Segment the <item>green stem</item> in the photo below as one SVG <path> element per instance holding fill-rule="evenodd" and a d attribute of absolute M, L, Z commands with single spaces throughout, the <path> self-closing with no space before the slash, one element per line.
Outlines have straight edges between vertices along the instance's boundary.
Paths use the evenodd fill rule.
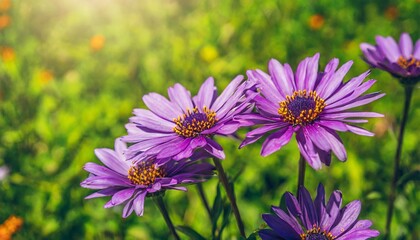
<path fill-rule="evenodd" d="M 201 199 L 210 218 L 211 218 L 211 211 L 207 200 L 205 194 L 202 184 L 202 183 L 198 182 L 200 183 L 195 184 L 197 185 L 197 189 L 199 193 Z"/>
<path fill-rule="evenodd" d="M 298 171 L 298 177 L 297 192 L 297 196 L 299 199 L 299 190 L 302 185 L 302 187 L 304 186 L 305 172 L 306 163 L 304 157 L 301 155 L 300 155 Z"/>
<path fill-rule="evenodd" d="M 238 228 L 242 237 L 246 238 L 243 221 L 242 221 L 239 210 L 237 206 L 236 199 L 234 195 L 233 191 L 231 188 L 225 172 L 219 159 L 217 158 L 213 158 L 214 163 L 216 168 L 217 169 L 220 181 L 224 187 L 228 198 L 231 204 L 232 209 L 235 216 Z"/>
<path fill-rule="evenodd" d="M 386 224 L 385 239 L 389 238 L 391 233 L 390 229 L 391 225 L 395 199 L 396 197 L 396 192 L 397 184 L 399 177 L 400 165 L 401 153 L 403 144 L 404 134 L 405 127 L 407 122 L 410 104 L 414 87 L 413 85 L 404 85 L 405 91 L 405 97 L 403 113 L 401 123 L 398 140 L 397 144 L 397 148 L 394 160 L 394 172 L 393 177 L 390 188 L 391 188 L 389 196 L 388 205 L 388 209 L 387 213 Z"/>
<path fill-rule="evenodd" d="M 161 213 L 164 218 L 166 223 L 176 240 L 180 240 L 180 239 L 170 218 L 167 210 L 163 201 L 163 199 L 161 195 L 153 197 L 152 198 L 159 209 Z"/>

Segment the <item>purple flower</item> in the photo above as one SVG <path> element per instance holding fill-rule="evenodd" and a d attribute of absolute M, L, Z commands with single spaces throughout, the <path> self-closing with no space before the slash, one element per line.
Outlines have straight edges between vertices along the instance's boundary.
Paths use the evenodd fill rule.
<path fill-rule="evenodd" d="M 361 95 L 374 84 L 376 80 L 363 81 L 369 72 L 364 73 L 344 83 L 343 78 L 352 65 L 351 60 L 337 70 L 338 59 L 331 60 L 325 68 L 324 72 L 318 73 L 318 67 L 319 53 L 302 61 L 294 74 L 291 68 L 288 64 L 281 65 L 276 59 L 271 59 L 268 66 L 270 75 L 260 70 L 246 72 L 249 78 L 259 80 L 260 90 L 263 96 L 256 96 L 254 99 L 258 113 L 243 114 L 235 119 L 241 122 L 241 126 L 263 125 L 258 128 L 246 134 L 246 138 L 242 143 L 240 148 L 256 141 L 266 134 L 270 133 L 262 145 L 261 155 L 266 156 L 278 150 L 289 142 L 295 132 L 300 153 L 315 170 L 322 167 L 322 163 L 330 165 L 332 151 L 342 162 L 347 159 L 346 151 L 341 140 L 336 131 L 344 132 L 349 131 L 359 135 L 373 136 L 373 133 L 361 128 L 352 125 L 352 123 L 362 123 L 368 121 L 362 118 L 375 117 L 381 117 L 381 114 L 370 112 L 348 111 L 352 108 L 364 105 L 380 98 L 385 94 L 377 93 Z"/>
<path fill-rule="evenodd" d="M 332 193 L 326 205 L 325 202 L 325 193 L 323 185 L 319 184 L 315 200 L 313 201 L 308 191 L 303 186 L 299 190 L 299 197 L 297 200 L 292 194 L 288 192 L 284 194 L 287 212 L 278 207 L 272 206 L 275 215 L 271 214 L 263 214 L 262 217 L 271 229 L 264 229 L 259 232 L 260 237 L 264 240 L 280 239 L 295 240 L 359 240 L 368 239 L 379 235 L 379 231 L 370 229 L 372 222 L 368 220 L 357 220 L 361 209 L 361 202 L 358 200 L 352 201 L 343 208 L 341 208 L 342 200 L 342 196 L 341 192 L 337 190 Z"/>
<path fill-rule="evenodd" d="M 7 166 L 1 166 L 0 169 L 0 181 L 2 181 L 4 179 L 8 176 L 10 170 L 9 169 Z"/>
<path fill-rule="evenodd" d="M 105 166 L 90 162 L 84 165 L 84 169 L 90 173 L 89 177 L 80 184 L 85 188 L 94 189 L 98 191 L 86 197 L 86 199 L 108 196 L 113 196 L 103 207 L 108 208 L 123 204 L 125 205 L 122 216 L 126 219 L 134 210 L 138 216 L 143 216 L 144 202 L 146 197 L 161 193 L 168 189 L 172 189 L 186 191 L 185 184 L 190 184 L 204 181 L 212 176 L 214 168 L 211 164 L 205 163 L 199 163 L 186 159 L 178 161 L 170 161 L 165 164 L 158 166 L 153 159 L 139 161 L 137 164 L 131 164 L 125 157 L 123 153 L 126 149 L 126 144 L 119 139 L 115 140 L 115 151 L 111 149 L 96 149 L 95 154 Z"/>
<path fill-rule="evenodd" d="M 376 41 L 377 45 L 373 46 L 367 43 L 362 43 L 360 46 L 364 56 L 364 60 L 373 67 L 381 69 L 386 71 L 398 78 L 418 78 L 420 75 L 420 40 L 417 41 L 413 48 L 413 42 L 408 33 L 402 33 L 398 43 L 391 37 L 376 36 Z"/>
<path fill-rule="evenodd" d="M 255 84 L 250 81 L 243 81 L 243 76 L 237 76 L 218 97 L 213 78 L 209 78 L 204 82 L 196 96 L 192 97 L 189 91 L 180 84 L 176 84 L 168 89 L 169 100 L 157 93 L 150 93 L 142 98 L 149 110 L 143 109 L 134 109 L 135 116 L 130 118 L 130 122 L 126 126 L 128 135 L 121 138 L 126 142 L 134 144 L 129 147 L 127 153 L 127 158 L 136 161 L 147 156 L 156 156 L 159 161 L 164 162 L 168 159 L 178 160 L 191 157 L 197 149 L 205 150 L 208 155 L 223 159 L 225 155 L 221 146 L 212 139 L 212 135 L 232 135 L 239 127 L 238 122 L 233 121 L 233 116 L 251 110 L 250 100 L 256 95 Z"/>

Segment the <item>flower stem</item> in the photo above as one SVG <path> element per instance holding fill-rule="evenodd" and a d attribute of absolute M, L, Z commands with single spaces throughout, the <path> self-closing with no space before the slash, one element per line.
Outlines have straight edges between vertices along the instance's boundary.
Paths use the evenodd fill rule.
<path fill-rule="evenodd" d="M 163 199 L 161 195 L 153 197 L 152 197 L 156 205 L 159 209 L 161 213 L 164 218 L 166 223 L 176 240 L 180 240 L 180 239 L 170 218 L 167 210 L 163 201 Z"/>
<path fill-rule="evenodd" d="M 386 222 L 386 226 L 385 239 L 388 239 L 390 236 L 390 230 L 395 200 L 396 196 L 396 190 L 397 184 L 399 177 L 400 164 L 401 152 L 403 143 L 405 126 L 407 121 L 409 109 L 413 91 L 414 89 L 414 85 L 404 85 L 405 91 L 405 97 L 403 113 L 401 123 L 398 140 L 397 144 L 397 148 L 394 161 L 394 171 L 388 203 L 388 208 Z"/>
<path fill-rule="evenodd" d="M 200 183 L 195 184 L 197 185 L 197 189 L 199 193 L 201 199 L 210 218 L 211 218 L 211 211 L 207 200 L 205 194 L 202 184 L 202 183 L 198 182 Z"/>
<path fill-rule="evenodd" d="M 297 196 L 299 199 L 299 188 L 302 186 L 304 186 L 305 172 L 306 163 L 304 157 L 301 155 L 300 155 L 298 171 L 298 177 L 297 192 Z"/>
<path fill-rule="evenodd" d="M 231 204 L 232 209 L 235 216 L 238 228 L 242 237 L 246 238 L 243 221 L 242 220 L 240 214 L 233 191 L 228 180 L 225 172 L 219 159 L 217 158 L 213 158 L 214 163 L 216 168 L 217 169 L 220 181 L 224 187 L 228 198 Z"/>

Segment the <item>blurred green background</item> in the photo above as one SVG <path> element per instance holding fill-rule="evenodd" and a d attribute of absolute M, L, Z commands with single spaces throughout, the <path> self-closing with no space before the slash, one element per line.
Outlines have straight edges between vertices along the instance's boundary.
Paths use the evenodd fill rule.
<path fill-rule="evenodd" d="M 23 218 L 24 224 L 21 230 L 14 235 L 14 239 L 168 239 L 168 231 L 161 216 L 151 200 L 147 200 L 144 217 L 131 216 L 125 220 L 121 218 L 121 208 L 103 209 L 106 199 L 83 200 L 91 191 L 80 187 L 80 182 L 89 175 L 81 168 L 87 162 L 98 162 L 93 152 L 95 148 L 105 147 L 112 148 L 115 138 L 126 134 L 124 126 L 135 107 L 144 107 L 141 96 L 151 91 L 166 95 L 166 89 L 178 81 L 195 94 L 203 80 L 213 75 L 220 90 L 234 77 L 254 68 L 267 69 L 266 64 L 271 57 L 295 66 L 300 60 L 317 52 L 321 53 L 321 68 L 333 57 L 339 58 L 342 63 L 354 59 L 354 65 L 345 79 L 361 74 L 369 68 L 361 59 L 360 42 L 374 43 L 374 35 L 388 35 L 398 38 L 401 32 L 407 31 L 415 41 L 420 37 L 420 1 L 358 0 L 335 1 L 329 0 L 260 1 L 240 0 L 209 1 L 177 0 L 136 1 L 132 0 L 39 0 L 35 1 L 13 0 L 0 0 L 0 166 L 6 165 L 11 172 L 0 184 L 0 224 L 12 214 Z M 325 184 L 328 195 L 333 189 L 341 189 L 346 203 L 359 198 L 363 204 L 361 217 L 374 220 L 373 228 L 383 231 L 385 226 L 386 204 L 392 170 L 398 125 L 403 101 L 403 88 L 388 74 L 374 69 L 369 77 L 379 80 L 370 92 L 381 90 L 387 94 L 384 98 L 360 109 L 384 113 L 387 117 L 373 120 L 362 126 L 375 132 L 376 136 L 372 138 L 348 134 L 341 134 L 349 156 L 346 164 L 334 159 L 331 167 L 317 171 L 307 168 L 306 185 L 313 195 L 319 182 Z M 294 140 L 282 150 L 266 158 L 259 156 L 261 141 L 238 151 L 239 140 L 218 138 L 225 149 L 227 157 L 223 163 L 230 176 L 241 172 L 235 183 L 235 190 L 248 235 L 263 223 L 260 214 L 270 211 L 270 205 L 277 205 L 284 191 L 295 191 L 297 179 L 297 162 L 299 155 Z M 420 195 L 419 191 L 420 127 L 420 89 L 415 89 L 402 157 L 402 175 L 406 176 L 400 185 L 392 231 L 395 239 L 420 239 Z M 205 236 L 210 236 L 209 221 L 195 189 L 192 185 L 187 193 L 171 191 L 166 193 L 165 199 L 175 225 L 189 225 Z M 233 216 L 224 233 L 224 239 L 235 239 L 238 234 Z M 217 178 L 204 184 L 210 202 L 214 200 Z M 240 132 L 241 137 L 246 133 L 245 129 Z"/>

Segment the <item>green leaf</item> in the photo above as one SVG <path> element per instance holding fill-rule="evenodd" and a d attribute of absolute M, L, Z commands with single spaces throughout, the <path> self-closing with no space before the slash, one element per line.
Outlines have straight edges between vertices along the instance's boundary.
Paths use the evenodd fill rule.
<path fill-rule="evenodd" d="M 223 211 L 223 218 L 221 227 L 219 235 L 220 237 L 224 229 L 228 224 L 230 219 L 231 211 L 231 205 L 229 204 L 225 204 Z"/>
<path fill-rule="evenodd" d="M 399 188 L 403 188 L 408 182 L 413 181 L 420 181 L 420 165 L 415 165 L 411 171 L 404 175 L 400 178 L 397 184 Z"/>
<path fill-rule="evenodd" d="M 215 232 L 216 232 L 217 226 L 217 222 L 222 212 L 223 205 L 223 201 L 221 195 L 220 184 L 217 184 L 216 193 L 211 212 L 212 228 L 212 233 L 213 237 Z"/>
<path fill-rule="evenodd" d="M 182 233 L 186 235 L 191 239 L 196 240 L 205 240 L 206 238 L 201 235 L 193 229 L 191 227 L 185 226 L 177 226 L 176 229 Z"/>
<path fill-rule="evenodd" d="M 242 174 L 245 169 L 245 164 L 241 164 L 241 166 L 239 166 L 239 169 L 237 173 L 233 176 L 229 182 L 232 182 L 232 184 L 238 179 L 241 174 L 242 176 Z"/>
<path fill-rule="evenodd" d="M 258 233 L 256 232 L 252 233 L 247 239 L 248 240 L 257 240 Z"/>

